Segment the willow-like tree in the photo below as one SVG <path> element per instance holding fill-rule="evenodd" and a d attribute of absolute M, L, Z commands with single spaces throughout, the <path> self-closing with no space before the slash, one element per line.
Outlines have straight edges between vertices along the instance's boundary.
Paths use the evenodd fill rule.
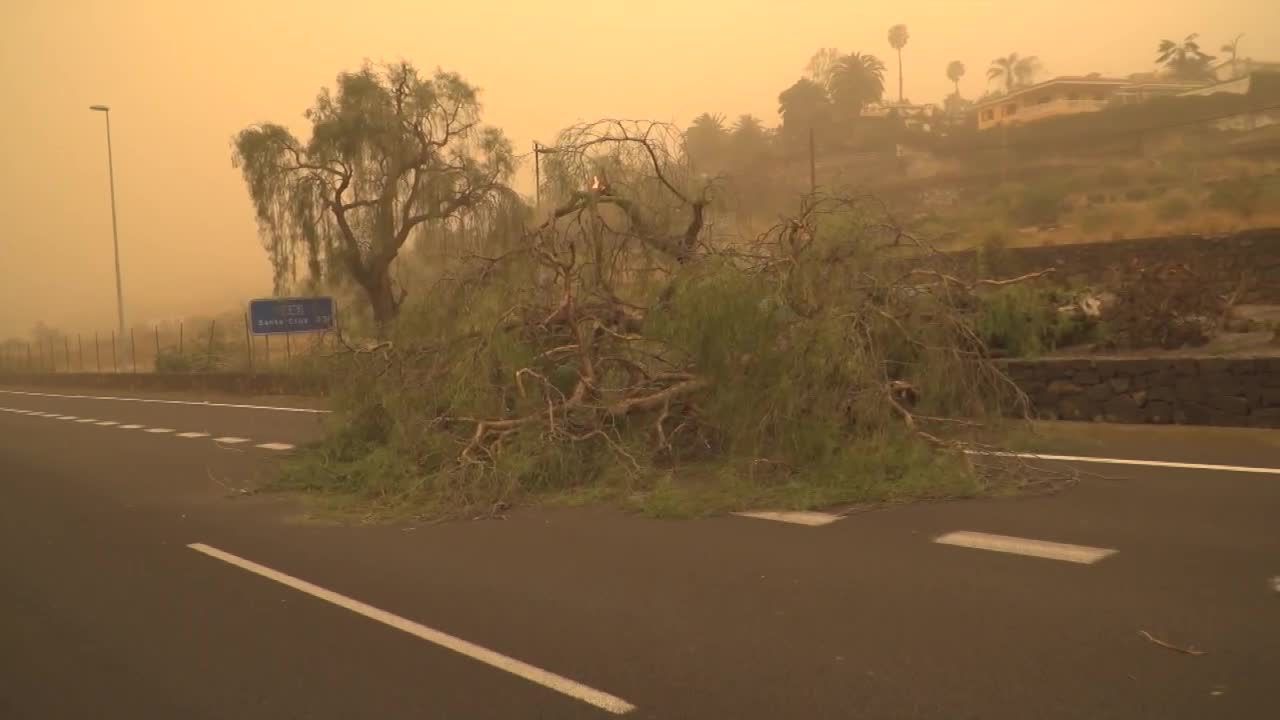
<path fill-rule="evenodd" d="M 311 124 L 311 137 L 305 144 L 277 123 L 251 126 L 234 137 L 234 164 L 242 171 L 273 266 L 277 293 L 297 281 L 299 262 L 304 261 L 307 283 L 356 283 L 366 295 L 380 332 L 396 317 L 408 289 L 393 286 L 392 263 L 416 229 L 440 224 L 482 209 L 497 197 L 507 194 L 506 183 L 515 168 L 512 147 L 499 129 L 481 125 L 477 90 L 456 74 L 439 71 L 427 79 L 407 62 L 339 74 L 335 90 L 323 89 L 305 117 Z"/>

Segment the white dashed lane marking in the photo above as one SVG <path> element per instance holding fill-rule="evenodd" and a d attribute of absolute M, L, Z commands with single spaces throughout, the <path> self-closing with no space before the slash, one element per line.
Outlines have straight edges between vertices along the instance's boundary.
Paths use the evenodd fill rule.
<path fill-rule="evenodd" d="M 1116 553 L 1114 549 L 1092 547 L 978 532 L 958 531 L 939 536 L 934 542 L 941 544 L 1071 562 L 1081 564 L 1093 564 Z"/>
<path fill-rule="evenodd" d="M 822 512 L 788 511 L 759 511 L 757 512 L 738 512 L 733 514 L 743 517 L 768 520 L 808 526 L 823 526 L 839 520 L 841 516 Z"/>
<path fill-rule="evenodd" d="M 207 432 L 179 432 L 173 428 L 161 427 L 149 427 L 139 424 L 122 424 L 117 421 L 92 418 L 80 418 L 76 416 L 16 408 L 0 407 L 0 412 L 5 412 L 36 417 L 56 418 L 62 420 L 68 420 L 82 424 L 131 430 L 141 430 L 147 434 L 164 435 L 187 439 L 208 438 L 212 435 Z M 253 444 L 256 448 L 275 451 L 290 451 L 296 449 L 295 444 L 279 442 L 264 442 Z M 228 436 L 213 438 L 214 442 L 225 445 L 235 445 L 254 442 L 250 437 Z"/>
<path fill-rule="evenodd" d="M 117 401 L 210 407 L 289 412 L 315 414 L 328 414 L 332 411 L 322 409 L 226 403 L 148 398 L 78 395 L 5 390 L 0 390 L 0 394 L 41 397 L 94 400 L 105 401 Z"/>

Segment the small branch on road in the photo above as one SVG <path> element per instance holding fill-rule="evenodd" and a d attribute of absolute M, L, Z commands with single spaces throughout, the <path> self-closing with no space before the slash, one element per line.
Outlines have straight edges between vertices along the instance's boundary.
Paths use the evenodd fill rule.
<path fill-rule="evenodd" d="M 1193 656 L 1202 656 L 1208 653 L 1190 646 L 1185 648 L 1177 646 L 1159 639 L 1153 636 L 1145 630 L 1140 630 L 1139 634 L 1149 641 L 1164 648 L 1180 653 Z"/>

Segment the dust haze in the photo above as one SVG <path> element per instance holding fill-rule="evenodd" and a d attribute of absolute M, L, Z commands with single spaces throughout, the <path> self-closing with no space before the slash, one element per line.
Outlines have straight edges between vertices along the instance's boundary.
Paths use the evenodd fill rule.
<path fill-rule="evenodd" d="M 829 47 L 877 55 L 886 63 L 885 97 L 896 98 L 898 65 L 885 30 L 901 22 L 911 30 L 902 58 L 906 100 L 940 104 L 954 89 L 945 69 L 955 59 L 969 67 L 959 91 L 972 100 L 988 90 L 986 70 L 992 59 L 1016 52 L 1039 57 L 1045 77 L 1097 73 L 1115 77 L 1153 70 L 1156 42 L 1198 32 L 1213 49 L 1244 32 L 1240 54 L 1273 60 L 1280 45 L 1280 15 L 1269 0 L 1244 0 L 1211 6 L 1187 0 L 1055 3 L 995 0 L 959 3 L 941 0 L 890 3 L 834 2 L 751 3 L 722 1 L 629 3 L 527 2 L 231 2 L 205 4 L 123 1 L 14 5 L 6 13 L 6 38 L 0 49 L 6 128 L 0 139 L 5 171 L 0 179 L 0 336 L 26 335 L 38 322 L 75 332 L 111 329 L 116 321 L 104 117 L 87 109 L 94 104 L 110 105 L 126 316 L 129 325 L 226 310 L 271 291 L 272 270 L 259 238 L 245 184 L 231 162 L 233 133 L 258 121 L 282 122 L 305 137 L 304 111 L 339 72 L 357 69 L 363 61 L 408 61 L 423 69 L 455 70 L 482 89 L 484 120 L 503 129 L 521 154 L 576 122 L 602 117 L 646 118 L 686 127 L 701 113 L 753 114 L 767 127 L 778 126 L 778 95 L 798 79 L 815 50 Z M 517 189 L 532 194 L 532 167 L 526 161 L 517 176 Z"/>

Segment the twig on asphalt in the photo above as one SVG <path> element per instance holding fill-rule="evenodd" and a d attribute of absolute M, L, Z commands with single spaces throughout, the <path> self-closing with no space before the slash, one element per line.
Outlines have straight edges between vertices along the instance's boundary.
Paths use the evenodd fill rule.
<path fill-rule="evenodd" d="M 1193 656 L 1202 656 L 1207 654 L 1207 652 L 1190 647 L 1185 648 L 1174 645 L 1159 639 L 1153 636 L 1145 630 L 1140 630 L 1138 633 L 1152 643 L 1173 651 Z"/>

